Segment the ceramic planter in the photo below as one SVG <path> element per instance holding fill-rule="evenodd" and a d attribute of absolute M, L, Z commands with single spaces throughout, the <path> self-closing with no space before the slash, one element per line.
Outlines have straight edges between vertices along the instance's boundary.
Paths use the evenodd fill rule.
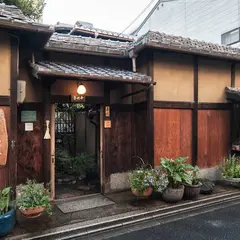
<path fill-rule="evenodd" d="M 197 199 L 200 193 L 200 189 L 202 184 L 197 184 L 199 185 L 185 185 L 184 188 L 184 198 L 187 199 L 191 200 L 193 199 Z"/>
<path fill-rule="evenodd" d="M 141 194 L 137 193 L 136 189 L 132 189 L 132 191 L 133 195 L 134 195 L 139 199 L 145 199 L 149 198 L 153 191 L 153 187 L 152 189 L 151 187 L 147 189 Z"/>
<path fill-rule="evenodd" d="M 46 209 L 43 207 L 34 207 L 36 208 L 23 209 L 19 209 L 22 215 L 27 218 L 36 218 L 40 216 L 44 211 Z"/>
<path fill-rule="evenodd" d="M 162 195 L 164 201 L 165 200 L 167 202 L 174 203 L 179 201 L 182 200 L 184 192 L 184 188 L 183 184 L 180 188 L 176 188 L 175 190 L 175 188 L 167 187 L 164 191 Z"/>
<path fill-rule="evenodd" d="M 0 216 L 0 238 L 7 235 L 7 234 L 11 232 L 15 224 L 15 210 L 14 208 L 10 208 L 10 211 L 5 214 L 1 215 Z"/>

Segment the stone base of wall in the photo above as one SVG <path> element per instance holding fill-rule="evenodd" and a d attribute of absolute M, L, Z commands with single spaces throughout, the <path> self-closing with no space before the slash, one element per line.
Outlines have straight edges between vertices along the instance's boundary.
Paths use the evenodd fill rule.
<path fill-rule="evenodd" d="M 200 178 L 204 178 L 214 181 L 222 180 L 222 175 L 219 167 L 214 167 L 212 168 L 200 169 L 200 173 L 199 176 Z"/>

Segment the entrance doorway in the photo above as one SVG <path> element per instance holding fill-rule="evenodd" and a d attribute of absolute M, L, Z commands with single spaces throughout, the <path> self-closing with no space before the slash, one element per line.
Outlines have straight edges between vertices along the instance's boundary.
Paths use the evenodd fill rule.
<path fill-rule="evenodd" d="M 54 129 L 55 167 L 54 171 L 55 183 L 55 199 L 61 199 L 96 193 L 100 192 L 100 106 L 98 105 L 69 103 L 56 103 L 54 106 Z"/>

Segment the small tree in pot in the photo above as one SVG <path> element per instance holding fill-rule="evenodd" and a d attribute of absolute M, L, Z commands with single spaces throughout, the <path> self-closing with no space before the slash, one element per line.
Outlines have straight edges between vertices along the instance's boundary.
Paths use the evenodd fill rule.
<path fill-rule="evenodd" d="M 187 199 L 195 199 L 199 196 L 200 192 L 200 189 L 202 185 L 199 178 L 198 177 L 199 170 L 198 166 L 194 166 L 196 167 L 192 167 L 191 172 L 190 174 L 189 172 L 189 179 L 190 181 L 184 183 L 185 188 L 184 189 L 184 198 Z"/>
<path fill-rule="evenodd" d="M 15 209 L 11 206 L 10 205 L 10 201 L 11 189 L 12 188 L 8 187 L 1 190 L 0 191 L 0 237 L 2 237 L 10 233 L 13 228 L 15 224 Z"/>
<path fill-rule="evenodd" d="M 184 191 L 184 187 L 183 183 L 186 183 L 191 184 L 187 170 L 192 169 L 191 165 L 186 163 L 187 157 L 180 157 L 175 159 L 161 158 L 161 164 L 164 170 L 167 172 L 168 178 L 169 183 L 167 187 L 164 191 L 162 196 L 165 201 L 170 202 L 176 202 L 180 201 L 183 197 Z"/>

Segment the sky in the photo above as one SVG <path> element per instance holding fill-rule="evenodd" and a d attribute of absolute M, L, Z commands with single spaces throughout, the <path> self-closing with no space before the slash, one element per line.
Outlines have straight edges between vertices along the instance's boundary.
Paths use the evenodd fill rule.
<path fill-rule="evenodd" d="M 77 21 L 84 21 L 92 23 L 96 28 L 100 28 L 113 31 L 122 32 L 141 12 L 151 1 L 151 0 L 46 0 L 47 5 L 46 6 L 43 15 L 43 22 L 47 24 L 55 24 L 58 22 L 74 24 Z M 127 33 L 137 27 L 148 13 L 151 7 L 153 7 L 157 0 L 152 0 L 152 4 L 146 13 L 130 28 L 124 33 Z"/>

